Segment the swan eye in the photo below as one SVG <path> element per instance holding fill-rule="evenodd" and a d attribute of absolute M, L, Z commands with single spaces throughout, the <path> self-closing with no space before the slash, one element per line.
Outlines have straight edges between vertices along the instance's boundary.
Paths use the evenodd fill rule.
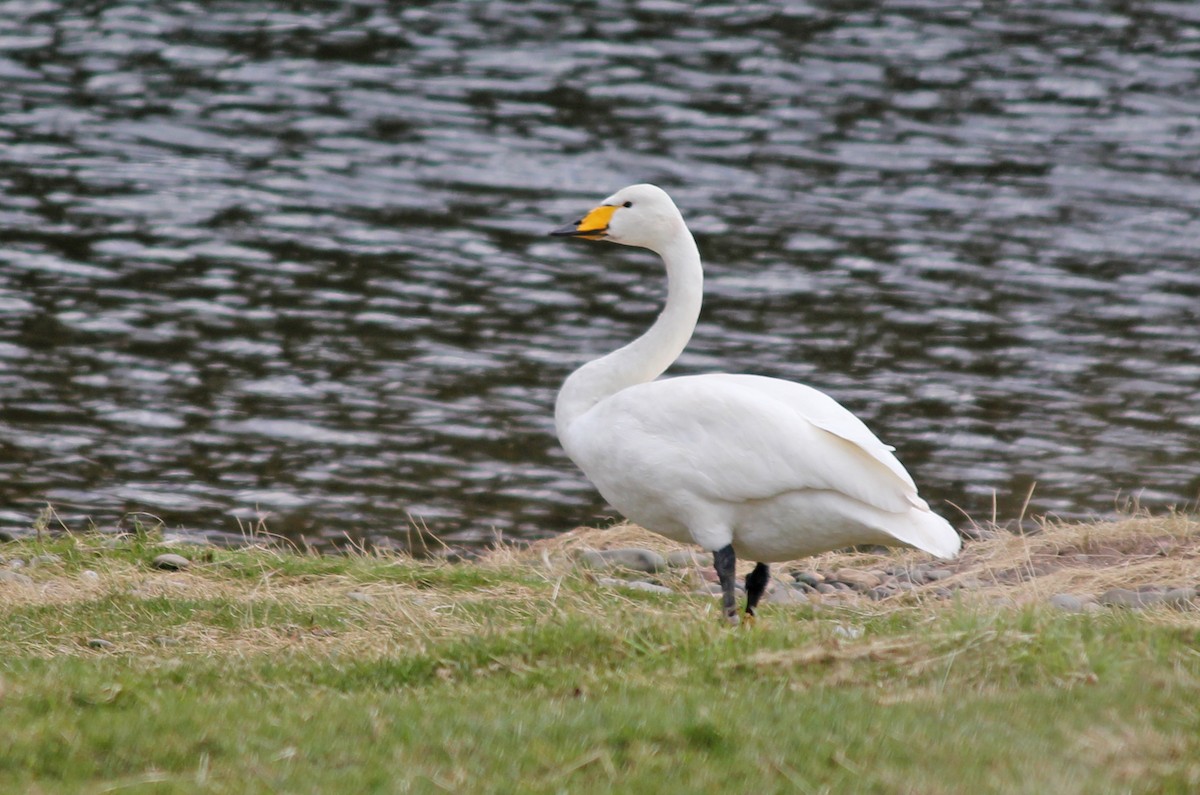
<path fill-rule="evenodd" d="M 622 206 L 626 208 L 629 208 L 633 206 L 633 202 L 631 201 L 626 201 Z"/>

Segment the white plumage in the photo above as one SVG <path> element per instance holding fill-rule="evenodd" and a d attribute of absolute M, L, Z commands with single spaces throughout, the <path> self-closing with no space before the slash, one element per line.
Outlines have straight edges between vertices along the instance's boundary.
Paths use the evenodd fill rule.
<path fill-rule="evenodd" d="M 675 540 L 695 543 L 714 553 L 727 617 L 736 622 L 732 570 L 736 555 L 760 563 L 747 580 L 747 612 L 751 614 L 768 581 L 767 562 L 788 560 L 855 544 L 909 545 L 942 557 L 953 557 L 961 547 L 958 534 L 919 497 L 913 480 L 892 453 L 860 420 L 826 394 L 797 383 L 754 375 L 714 374 L 655 380 L 683 351 L 695 327 L 701 305 L 703 274 L 695 241 L 670 197 L 654 185 L 634 185 L 616 193 L 578 222 L 554 232 L 648 248 L 662 256 L 668 279 L 668 300 L 654 325 L 636 341 L 579 369 L 568 378 L 559 394 L 555 416 L 558 436 L 566 452 L 614 507 L 635 523 Z"/>

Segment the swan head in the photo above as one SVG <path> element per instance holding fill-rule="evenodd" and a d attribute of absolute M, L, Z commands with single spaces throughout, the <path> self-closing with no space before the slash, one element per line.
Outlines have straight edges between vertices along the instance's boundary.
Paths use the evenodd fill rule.
<path fill-rule="evenodd" d="M 664 245 L 686 228 L 681 214 L 668 194 L 659 187 L 649 184 L 638 184 L 624 188 L 610 196 L 579 220 L 554 231 L 551 235 L 577 237 L 594 240 L 605 240 L 621 244 L 642 247 L 660 252 Z"/>

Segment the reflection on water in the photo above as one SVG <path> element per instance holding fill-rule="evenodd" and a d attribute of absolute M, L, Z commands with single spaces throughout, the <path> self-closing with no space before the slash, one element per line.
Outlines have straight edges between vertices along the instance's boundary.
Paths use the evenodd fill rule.
<path fill-rule="evenodd" d="M 555 389 L 574 365 L 629 340 L 651 321 L 661 294 L 659 266 L 645 252 L 549 240 L 543 234 L 625 183 L 649 180 L 669 188 L 691 222 L 707 261 L 709 299 L 694 341 L 675 371 L 743 370 L 802 380 L 830 391 L 892 443 L 942 513 L 1009 519 L 1030 512 L 1106 513 L 1123 494 L 1153 506 L 1191 502 L 1200 494 L 1200 266 L 1200 14 L 1189 2 L 1098 8 L 1043 1 L 1015 9 L 916 3 L 881 12 L 873 4 L 497 3 L 214 3 L 81 4 L 8 0 L 0 15 L 0 524 L 26 526 L 48 500 L 68 524 L 111 524 L 127 511 L 151 511 L 172 526 L 227 530 L 266 513 L 271 530 L 309 538 L 405 536 L 412 520 L 458 542 L 547 534 L 605 515 L 604 505 L 556 447 L 550 418 Z"/>

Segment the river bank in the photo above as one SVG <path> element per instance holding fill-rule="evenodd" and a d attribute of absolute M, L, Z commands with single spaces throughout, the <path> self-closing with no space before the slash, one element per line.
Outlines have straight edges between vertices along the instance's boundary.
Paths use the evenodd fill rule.
<path fill-rule="evenodd" d="M 10 739 L 0 751 L 0 777 L 20 792 L 380 792 L 675 792 L 716 790 L 734 782 L 772 791 L 1184 792 L 1200 786 L 1200 716 L 1193 697 L 1200 684 L 1200 521 L 1171 514 L 1090 524 L 1050 524 L 1031 537 L 981 531 L 956 561 L 934 564 L 915 551 L 835 553 L 775 568 L 772 598 L 755 625 L 730 629 L 719 621 L 704 562 L 637 528 L 582 529 L 524 547 L 503 547 L 463 564 L 386 554 L 311 556 L 268 547 L 237 549 L 164 545 L 155 535 L 42 537 L 0 545 L 0 696 Z M 604 551 L 639 549 L 653 572 L 608 566 Z"/>

